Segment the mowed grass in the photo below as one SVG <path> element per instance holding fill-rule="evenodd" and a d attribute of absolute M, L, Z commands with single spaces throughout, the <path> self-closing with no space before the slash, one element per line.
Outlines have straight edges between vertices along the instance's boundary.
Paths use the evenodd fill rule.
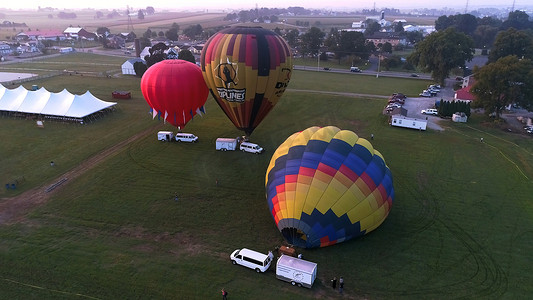
<path fill-rule="evenodd" d="M 198 144 L 156 142 L 156 130 L 173 128 L 150 117 L 139 88 L 140 79 L 132 77 L 104 79 L 75 76 L 60 76 L 34 83 L 52 90 L 66 88 L 73 91 L 89 89 L 94 95 L 108 101 L 114 88 L 131 90 L 133 100 L 119 100 L 118 111 L 86 126 L 48 122 L 40 129 L 30 120 L 0 118 L 2 181 L 23 175 L 28 179 L 15 191 L 2 191 L 1 197 L 13 196 L 31 187 L 45 184 L 92 155 L 154 125 L 154 134 L 130 143 L 119 153 L 56 190 L 46 204 L 35 207 L 23 222 L 0 226 L 0 294 L 7 298 L 42 299 L 83 298 L 112 299 L 146 298 L 159 299 L 208 299 L 219 297 L 223 287 L 229 291 L 231 299 L 334 299 L 339 295 L 328 286 L 332 276 L 345 277 L 345 298 L 355 299 L 418 298 L 525 298 L 533 293 L 533 275 L 529 272 L 533 255 L 532 207 L 533 145 L 531 138 L 485 126 L 484 116 L 474 115 L 467 124 L 441 123 L 447 130 L 426 132 L 390 127 L 381 112 L 386 99 L 341 94 L 352 93 L 385 95 L 391 92 L 417 90 L 424 81 L 367 77 L 354 75 L 295 71 L 284 97 L 251 136 L 253 142 L 261 144 L 267 151 L 262 155 L 215 151 L 215 138 L 240 136 L 210 96 L 207 105 L 207 114 L 188 123 L 184 131 L 196 133 L 201 138 Z M 393 174 L 396 197 L 390 215 L 378 229 L 363 238 L 320 249 L 298 249 L 305 258 L 318 263 L 318 277 L 312 289 L 301 289 L 276 279 L 273 266 L 265 275 L 229 263 L 229 255 L 235 248 L 246 247 L 265 252 L 284 242 L 267 208 L 264 186 L 266 168 L 274 151 L 291 133 L 315 126 L 332 125 L 353 131 L 365 138 L 374 133 L 373 146 L 383 154 Z M 339 92 L 335 94 L 308 92 L 299 90 Z M 51 158 L 58 164 L 54 169 L 48 165 Z"/>

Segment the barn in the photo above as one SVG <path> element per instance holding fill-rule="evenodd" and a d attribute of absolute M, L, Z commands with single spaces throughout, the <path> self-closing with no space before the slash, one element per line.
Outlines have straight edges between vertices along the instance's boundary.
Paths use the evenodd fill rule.
<path fill-rule="evenodd" d="M 137 62 L 141 62 L 141 63 L 145 64 L 144 60 L 143 60 L 139 58 L 131 58 L 122 64 L 122 74 L 129 75 L 136 75 L 136 73 L 134 68 L 134 64 Z"/>

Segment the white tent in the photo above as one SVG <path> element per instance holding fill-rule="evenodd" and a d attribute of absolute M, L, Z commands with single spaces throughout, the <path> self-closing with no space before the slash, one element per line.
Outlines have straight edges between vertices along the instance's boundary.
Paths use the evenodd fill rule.
<path fill-rule="evenodd" d="M 18 111 L 34 114 L 40 114 L 47 102 L 50 97 L 51 93 L 43 87 L 35 92 L 29 92 L 21 105 L 18 109 Z"/>
<path fill-rule="evenodd" d="M 72 94 L 65 89 L 58 93 L 52 93 L 43 88 L 36 91 L 28 91 L 22 86 L 11 90 L 6 88 L 0 84 L 0 111 L 10 113 L 15 112 L 29 114 L 39 115 L 52 118 L 80 120 L 102 110 L 112 107 L 118 103 L 103 101 L 95 97 L 88 91 L 82 95 L 76 95 Z"/>
<path fill-rule="evenodd" d="M 44 107 L 40 113 L 44 115 L 61 116 L 66 116 L 66 113 L 71 105 L 73 100 L 75 96 L 71 94 L 65 89 L 58 93 L 51 93 L 50 97 Z"/>
<path fill-rule="evenodd" d="M 18 110 L 18 109 L 21 105 L 28 92 L 24 87 L 20 86 L 16 89 L 10 90 L 11 89 L 6 89 L 3 94 L 1 99 L 0 100 L 0 110 L 13 112 Z"/>
<path fill-rule="evenodd" d="M 72 103 L 72 104 L 68 110 L 65 115 L 70 117 L 81 118 L 85 117 L 90 114 L 94 111 L 99 111 L 111 107 L 117 103 L 106 102 L 99 99 L 94 96 L 88 91 L 82 95 L 76 95 Z"/>

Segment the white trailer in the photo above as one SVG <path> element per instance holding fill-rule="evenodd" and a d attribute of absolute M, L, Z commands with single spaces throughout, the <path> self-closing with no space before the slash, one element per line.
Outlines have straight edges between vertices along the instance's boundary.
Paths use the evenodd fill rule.
<path fill-rule="evenodd" d="M 159 141 L 168 141 L 168 142 L 172 141 L 174 137 L 174 133 L 170 131 L 159 131 L 157 135 Z"/>
<path fill-rule="evenodd" d="M 217 138 L 216 141 L 216 150 L 226 151 L 228 150 L 232 151 L 236 149 L 237 147 L 237 140 L 233 138 Z"/>
<path fill-rule="evenodd" d="M 294 257 L 286 255 L 282 255 L 277 259 L 276 270 L 276 278 L 285 281 L 289 282 L 293 285 L 302 286 L 309 288 L 311 288 L 316 278 L 317 272 L 317 264 L 312 262 L 307 261 Z"/>
<path fill-rule="evenodd" d="M 427 124 L 427 120 L 423 119 L 410 118 L 399 114 L 391 116 L 390 123 L 391 126 L 410 128 L 420 130 L 426 130 Z"/>

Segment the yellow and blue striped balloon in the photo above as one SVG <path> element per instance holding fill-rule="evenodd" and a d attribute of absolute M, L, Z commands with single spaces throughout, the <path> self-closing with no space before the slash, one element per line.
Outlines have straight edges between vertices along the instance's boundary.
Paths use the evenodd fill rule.
<path fill-rule="evenodd" d="M 266 195 L 270 211 L 278 228 L 289 244 L 304 248 L 323 247 L 359 237 L 377 228 L 387 218 L 393 202 L 394 192 L 392 175 L 382 155 L 373 147 L 369 141 L 348 130 L 342 130 L 333 126 L 326 127 L 312 127 L 292 135 L 275 150 L 266 173 Z"/>

